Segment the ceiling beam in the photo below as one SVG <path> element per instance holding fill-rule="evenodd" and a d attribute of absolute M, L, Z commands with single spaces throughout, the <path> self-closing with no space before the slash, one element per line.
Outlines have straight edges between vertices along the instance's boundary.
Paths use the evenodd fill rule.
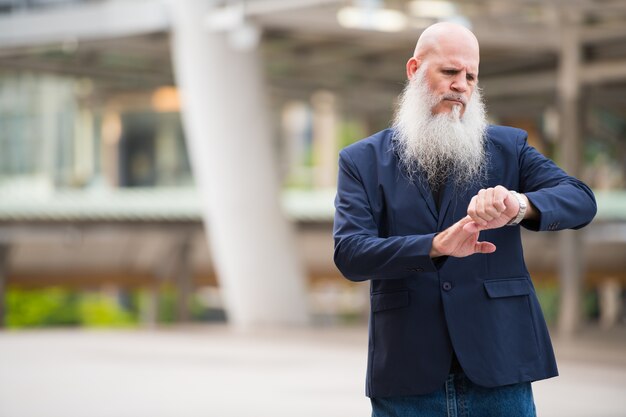
<path fill-rule="evenodd" d="M 13 13 L 6 15 L 0 15 L 0 48 L 30 47 L 40 45 L 46 45 L 71 41 L 124 37 L 169 30 L 170 26 L 170 17 L 165 3 L 157 0 L 135 0 L 133 1 L 107 1 L 99 3 L 79 4 L 68 7 L 60 7 L 23 13 Z"/>
<path fill-rule="evenodd" d="M 555 70 L 546 70 L 520 75 L 486 77 L 481 80 L 481 85 L 488 97 L 496 97 L 514 95 L 522 95 L 546 92 L 555 90 L 557 85 L 557 74 Z M 584 85 L 593 85 L 604 84 L 619 81 L 626 81 L 626 59 L 615 61 L 591 63 L 582 64 L 580 68 L 580 82 Z"/>
<path fill-rule="evenodd" d="M 480 84 L 487 97 L 492 98 L 508 96 L 530 95 L 554 90 L 557 82 L 556 71 L 544 71 L 534 72 L 529 74 L 504 76 L 486 77 L 480 80 Z"/>
<path fill-rule="evenodd" d="M 626 26 L 623 21 L 618 24 L 604 25 L 590 26 L 581 28 L 580 35 L 582 43 L 598 43 L 618 40 L 626 38 Z"/>
<path fill-rule="evenodd" d="M 105 81 L 107 85 L 136 88 L 145 87 L 149 88 L 162 85 L 171 85 L 173 82 L 173 77 L 168 67 L 168 71 L 150 70 L 137 71 L 132 69 L 125 69 L 121 68 L 111 69 L 102 68 L 91 65 L 82 65 L 78 62 L 73 63 L 48 61 L 24 58 L 19 59 L 2 59 L 2 68 L 5 70 L 28 71 L 46 74 L 52 74 L 67 75 L 77 77 L 87 77 L 100 79 Z"/>
<path fill-rule="evenodd" d="M 622 60 L 589 63 L 583 66 L 581 74 L 581 81 L 585 84 L 601 84 L 619 81 L 626 81 L 626 60 L 622 59 Z"/>

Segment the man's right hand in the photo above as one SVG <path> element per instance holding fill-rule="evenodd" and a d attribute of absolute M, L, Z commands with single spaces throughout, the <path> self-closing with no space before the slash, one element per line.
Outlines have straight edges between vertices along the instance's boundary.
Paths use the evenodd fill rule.
<path fill-rule="evenodd" d="M 468 215 L 434 237 L 429 255 L 432 258 L 443 256 L 465 257 L 477 253 L 492 253 L 496 250 L 496 246 L 492 243 L 488 242 L 478 242 L 479 231 L 471 232 L 466 231 L 465 225 L 474 221 Z"/>

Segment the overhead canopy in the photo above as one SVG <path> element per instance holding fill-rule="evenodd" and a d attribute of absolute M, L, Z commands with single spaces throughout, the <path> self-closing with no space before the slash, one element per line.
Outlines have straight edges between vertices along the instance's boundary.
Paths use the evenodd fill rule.
<path fill-rule="evenodd" d="M 266 71 L 273 96 L 279 99 L 302 98 L 319 89 L 329 89 L 340 93 L 342 100 L 354 112 L 387 112 L 404 79 L 404 65 L 421 30 L 435 20 L 411 14 L 415 1 L 386 1 L 384 8 L 400 11 L 406 18 L 405 27 L 396 33 L 343 27 L 338 21 L 338 12 L 350 2 L 334 0 L 292 0 L 288 2 L 272 0 L 253 0 L 242 3 L 243 21 L 260 27 L 264 33 L 260 46 L 265 55 Z M 166 2 L 151 0 L 78 2 L 70 7 L 51 7 L 55 2 L 27 2 L 37 7 L 14 9 L 6 6 L 0 16 L 0 63 L 5 70 L 29 70 L 97 78 L 102 89 L 114 92 L 142 89 L 173 84 L 169 45 L 170 18 Z M 452 3 L 455 13 L 469 21 L 481 44 L 481 81 L 488 99 L 492 100 L 523 95 L 552 97 L 555 91 L 560 40 L 559 7 L 578 8 L 582 15 L 580 39 L 585 52 L 581 77 L 582 84 L 602 85 L 609 84 L 610 88 L 598 88 L 602 100 L 624 107 L 623 100 L 616 96 L 615 88 L 626 88 L 626 2 L 598 0 L 560 1 L 554 0 L 474 0 Z M 239 23 L 228 23 L 228 19 L 217 15 L 219 30 L 236 30 Z M 240 3 L 226 2 L 232 9 Z M 536 108 L 530 100 L 527 109 Z M 216 25 L 207 23 L 207 30 Z"/>

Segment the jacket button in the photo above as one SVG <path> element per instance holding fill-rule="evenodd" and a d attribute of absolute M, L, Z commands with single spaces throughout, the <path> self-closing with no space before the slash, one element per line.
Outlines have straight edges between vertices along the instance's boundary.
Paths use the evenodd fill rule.
<path fill-rule="evenodd" d="M 446 281 L 442 283 L 442 286 L 443 290 L 448 291 L 450 291 L 452 288 L 452 284 L 450 282 Z"/>

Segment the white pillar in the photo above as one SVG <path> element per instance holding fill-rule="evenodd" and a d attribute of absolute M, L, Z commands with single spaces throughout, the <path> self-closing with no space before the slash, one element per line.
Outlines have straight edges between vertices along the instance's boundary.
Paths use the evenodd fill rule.
<path fill-rule="evenodd" d="M 202 23 L 218 1 L 212 0 L 172 0 L 170 4 L 173 18 L 172 53 L 177 82 L 181 92 L 182 114 L 194 177 L 203 201 L 204 218 L 221 287 L 224 293 L 228 319 L 235 327 L 246 328 L 259 325 L 303 324 L 308 321 L 304 275 L 296 253 L 289 224 L 282 214 L 276 162 L 270 132 L 259 56 L 257 50 L 237 50 L 232 47 L 226 34 L 207 30 Z"/>
<path fill-rule="evenodd" d="M 337 142 L 337 133 L 338 127 L 336 101 L 334 94 L 328 91 L 318 91 L 313 95 L 311 100 L 313 108 L 313 157 L 315 161 L 314 184 L 316 188 L 331 188 L 336 186 L 337 171 L 336 173 L 338 151 Z"/>
<path fill-rule="evenodd" d="M 563 10 L 561 21 L 561 48 L 559 66 L 559 80 L 558 91 L 560 115 L 560 125 L 559 129 L 562 166 L 570 175 L 579 176 L 581 163 L 581 132 L 582 124 L 580 95 L 581 91 L 580 70 L 582 60 L 579 27 L 582 17 L 576 10 Z M 582 317 L 581 299 L 584 270 L 581 231 L 565 230 L 559 233 L 560 257 L 559 270 L 561 298 L 559 311 L 558 328 L 559 334 L 563 337 L 568 338 L 572 336 L 580 326 Z"/>
<path fill-rule="evenodd" d="M 601 327 L 605 329 L 612 329 L 618 322 L 621 314 L 622 304 L 621 297 L 622 291 L 622 287 L 618 279 L 611 277 L 606 277 L 599 285 L 600 322 Z"/>

